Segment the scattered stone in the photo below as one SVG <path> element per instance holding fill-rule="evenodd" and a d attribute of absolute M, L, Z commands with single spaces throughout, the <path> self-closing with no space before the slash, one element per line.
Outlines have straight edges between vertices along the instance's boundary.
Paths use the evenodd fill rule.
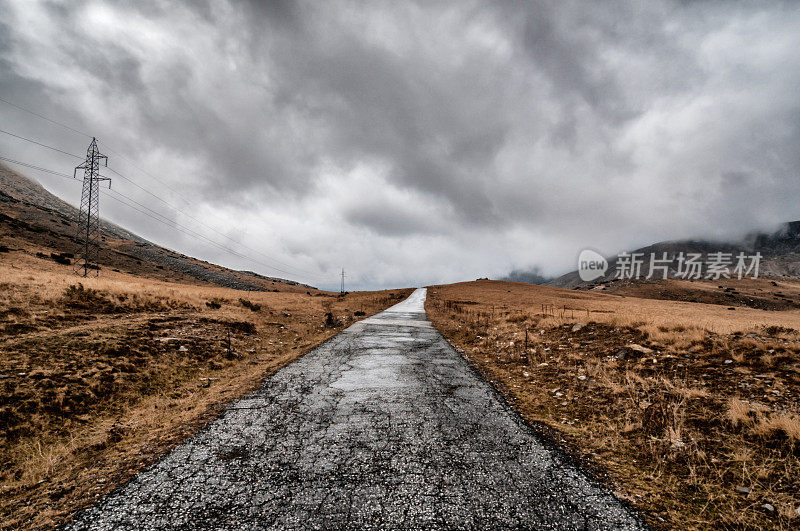
<path fill-rule="evenodd" d="M 538 364 L 539 367 L 547 367 L 549 364 L 545 362 Z"/>
<path fill-rule="evenodd" d="M 639 352 L 644 354 L 648 354 L 653 352 L 653 350 L 644 346 L 636 344 L 630 344 L 632 345 L 628 345 L 628 348 L 634 351 Z"/>
<path fill-rule="evenodd" d="M 581 323 L 577 323 L 571 329 L 573 333 L 576 332 L 580 331 L 585 325 Z"/>
<path fill-rule="evenodd" d="M 731 359 L 726 359 L 724 362 L 724 364 L 732 364 L 733 362 L 733 360 Z"/>
<path fill-rule="evenodd" d="M 184 346 L 180 346 L 178 350 L 180 351 L 178 352 L 188 352 L 188 348 Z"/>
<path fill-rule="evenodd" d="M 743 486 L 736 486 L 735 489 L 736 492 L 744 495 L 748 495 L 752 492 L 750 488 Z"/>
<path fill-rule="evenodd" d="M 561 398 L 563 395 L 564 394 L 560 392 L 556 392 L 554 396 L 557 398 Z"/>
<path fill-rule="evenodd" d="M 285 310 L 284 310 L 281 312 L 283 316 L 287 317 L 291 317 L 291 313 Z"/>
<path fill-rule="evenodd" d="M 769 513 L 773 513 L 775 512 L 775 508 L 772 504 L 768 503 L 761 504 L 761 508 L 765 511 Z"/>
<path fill-rule="evenodd" d="M 587 377 L 584 375 L 580 375 L 579 374 L 578 379 L 582 381 L 586 380 Z"/>
<path fill-rule="evenodd" d="M 614 356 L 618 361 L 624 361 L 627 356 L 627 350 L 625 349 L 619 349 Z"/>
<path fill-rule="evenodd" d="M 800 515 L 800 506 L 798 506 L 795 510 L 796 513 L 799 517 Z"/>

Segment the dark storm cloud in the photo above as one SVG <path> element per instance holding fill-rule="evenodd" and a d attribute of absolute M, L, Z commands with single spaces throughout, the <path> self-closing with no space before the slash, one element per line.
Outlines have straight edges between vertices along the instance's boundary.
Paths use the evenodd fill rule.
<path fill-rule="evenodd" d="M 568 269 L 579 247 L 588 246 L 612 251 L 656 239 L 732 234 L 795 217 L 800 105 L 797 100 L 800 7 L 784 2 L 349 2 L 85 2 L 64 4 L 0 0 L 7 15 L 0 23 L 0 86 L 3 96 L 95 134 L 193 200 L 195 215 L 214 216 L 214 226 L 236 239 L 320 275 L 344 263 L 364 264 L 352 275 L 374 285 L 454 280 L 539 265 L 546 274 Z M 14 110 L 0 109 L 4 125 L 73 149 L 86 141 L 67 131 L 42 128 Z M 2 151 L 64 166 L 67 162 L 2 137 Z M 148 224 L 149 236 L 201 254 L 200 245 Z M 142 216 L 114 212 L 118 220 L 138 230 Z M 128 163 L 111 158 L 120 170 L 135 171 Z"/>

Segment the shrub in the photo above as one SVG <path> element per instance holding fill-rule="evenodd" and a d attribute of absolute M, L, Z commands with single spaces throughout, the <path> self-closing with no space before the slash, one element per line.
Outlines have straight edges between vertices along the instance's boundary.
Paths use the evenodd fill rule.
<path fill-rule="evenodd" d="M 57 263 L 64 265 L 71 265 L 72 262 L 71 262 L 70 258 L 62 254 L 51 253 L 50 257 Z"/>
<path fill-rule="evenodd" d="M 97 290 L 90 288 L 85 288 L 80 282 L 76 285 L 70 285 L 65 291 L 61 301 L 64 305 L 71 308 L 104 312 L 110 312 L 116 310 L 116 306 L 113 302 L 106 298 L 104 294 Z"/>
<path fill-rule="evenodd" d="M 261 307 L 260 305 L 251 302 L 251 301 L 241 298 L 240 297 L 239 301 L 242 305 L 244 307 L 249 309 L 254 312 L 256 312 L 260 311 Z"/>

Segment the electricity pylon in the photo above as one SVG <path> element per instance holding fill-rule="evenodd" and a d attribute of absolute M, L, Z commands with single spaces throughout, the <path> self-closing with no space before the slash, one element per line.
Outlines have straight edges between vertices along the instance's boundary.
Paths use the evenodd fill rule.
<path fill-rule="evenodd" d="M 87 150 L 85 162 L 75 168 L 73 176 L 75 179 L 78 170 L 84 170 L 84 175 L 79 215 L 78 220 L 77 240 L 81 246 L 75 262 L 75 271 L 86 277 L 92 269 L 97 276 L 99 269 L 98 263 L 99 255 L 100 225 L 99 209 L 100 181 L 108 181 L 110 189 L 110 178 L 100 176 L 99 172 L 101 158 L 106 166 L 108 157 L 99 152 L 96 139 L 94 136 Z"/>

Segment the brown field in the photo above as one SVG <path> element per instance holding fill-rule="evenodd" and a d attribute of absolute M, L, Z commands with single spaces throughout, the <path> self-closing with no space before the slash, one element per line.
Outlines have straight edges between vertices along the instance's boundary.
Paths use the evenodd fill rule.
<path fill-rule="evenodd" d="M 484 281 L 430 287 L 426 307 L 430 318 L 446 338 L 489 379 L 515 408 L 547 437 L 567 447 L 620 495 L 641 511 L 652 527 L 662 529 L 760 528 L 789 529 L 800 526 L 800 312 L 792 303 L 800 284 L 757 280 L 735 288 L 738 297 L 756 293 L 762 301 L 781 299 L 779 312 L 731 304 L 724 287 L 705 285 L 700 296 L 717 304 L 654 299 L 687 294 L 685 285 L 640 288 L 643 298 L 503 282 Z M 662 290 L 656 298 L 652 289 Z"/>
<path fill-rule="evenodd" d="M 800 309 L 800 283 L 792 282 L 782 282 L 779 286 L 776 281 L 761 279 L 748 279 L 690 280 L 662 279 L 650 281 L 615 281 L 598 287 L 601 292 L 633 297 L 723 305 L 727 307 L 747 307 L 766 310 L 781 310 Z"/>
<path fill-rule="evenodd" d="M 278 284 L 279 292 L 245 292 L 210 286 L 173 283 L 104 270 L 100 278 L 79 279 L 69 267 L 24 252 L 0 252 L 0 446 L 0 528 L 52 528 L 76 510 L 99 498 L 197 431 L 231 401 L 258 387 L 265 377 L 305 353 L 351 323 L 386 308 L 407 296 L 410 290 L 337 294 Z"/>

